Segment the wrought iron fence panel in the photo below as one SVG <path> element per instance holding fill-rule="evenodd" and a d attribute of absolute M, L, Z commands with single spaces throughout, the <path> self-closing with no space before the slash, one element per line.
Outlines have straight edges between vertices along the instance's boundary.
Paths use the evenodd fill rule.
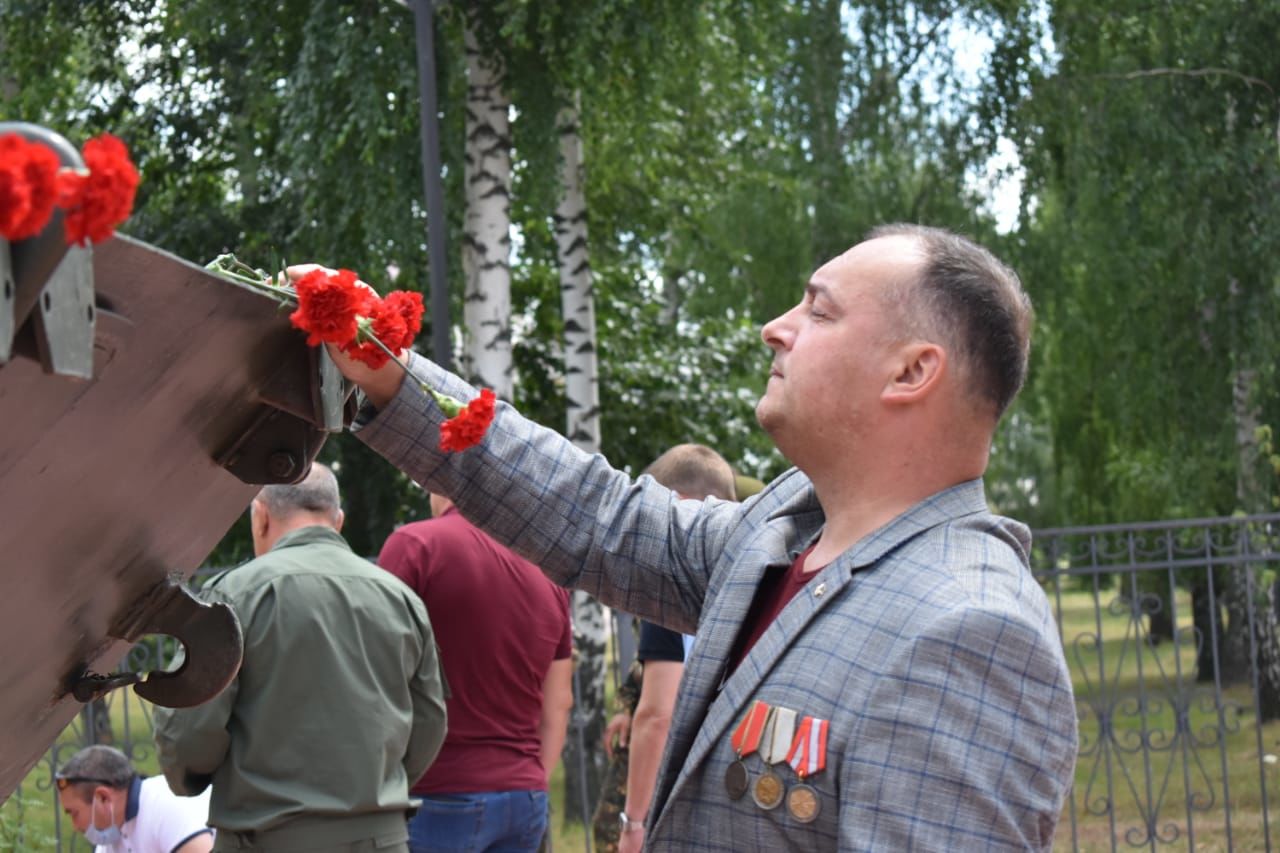
<path fill-rule="evenodd" d="M 1280 570 L 1280 514 L 1042 530 L 1035 532 L 1032 567 L 1052 599 L 1076 689 L 1080 739 L 1075 786 L 1064 813 L 1057 846 L 1079 850 L 1156 849 L 1272 849 L 1268 801 L 1276 782 L 1267 775 L 1277 758 L 1267 755 L 1261 719 L 1259 642 L 1266 642 L 1268 655 L 1280 657 L 1275 645 L 1273 598 L 1262 583 Z M 1245 683 L 1224 684 L 1221 641 L 1226 629 L 1243 626 L 1247 617 L 1250 674 Z M 1242 579 L 1250 606 L 1230 619 L 1220 585 Z"/>

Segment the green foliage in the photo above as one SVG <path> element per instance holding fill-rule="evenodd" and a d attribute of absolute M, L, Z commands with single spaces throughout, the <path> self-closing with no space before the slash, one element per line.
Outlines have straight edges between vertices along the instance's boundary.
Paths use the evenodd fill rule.
<path fill-rule="evenodd" d="M 1267 509 L 1266 495 L 1246 494 L 1244 468 L 1253 465 L 1256 452 L 1237 444 L 1236 428 L 1250 408 L 1266 423 L 1277 416 L 1275 270 L 1280 251 L 1280 154 L 1275 137 L 1280 71 L 1271 37 L 1280 25 L 1280 10 L 1252 3 L 1184 4 L 1152 16 L 1146 3 L 1057 0 L 1049 18 L 1057 54 L 1050 65 L 1005 79 L 1009 87 L 1025 86 L 1030 98 L 1013 110 L 1027 170 L 1026 215 L 1018 257 L 1038 305 L 1040 348 L 1029 393 L 1048 420 L 1053 440 L 1056 497 L 1061 517 L 1080 523 L 1172 516 L 1229 514 L 1234 508 Z M 1233 379 L 1251 369 L 1258 377 L 1248 400 L 1233 399 Z M 1019 35 L 1026 58 L 1035 39 Z"/>
<path fill-rule="evenodd" d="M 609 269 L 601 277 L 608 308 L 601 336 L 602 375 L 603 451 L 616 465 L 637 473 L 674 443 L 693 440 L 714 447 L 740 471 L 768 480 L 785 470 L 785 463 L 755 423 L 754 410 L 768 375 L 769 356 L 760 341 L 757 325 L 734 313 L 665 325 L 659 318 L 664 305 L 643 295 L 643 287 L 633 273 Z M 617 284 L 629 287 L 619 292 Z"/>
<path fill-rule="evenodd" d="M 16 794 L 0 805 L 0 849 L 17 853 L 23 853 L 48 850 L 55 846 L 56 840 L 25 820 L 27 810 L 39 810 L 43 803 L 33 798 L 25 798 L 20 794 Z"/>
<path fill-rule="evenodd" d="M 769 359 L 755 328 L 795 302 L 811 269 L 881 220 L 915 218 L 993 237 L 968 181 L 994 136 L 976 120 L 981 102 L 953 66 L 948 32 L 962 24 L 981 28 L 1024 13 L 1022 3 L 877 2 L 855 6 L 827 0 L 782 4 L 744 0 L 599 0 L 570 7 L 541 0 L 440 5 L 436 35 L 449 244 L 460 246 L 464 140 L 463 24 L 473 24 L 484 47 L 503 56 L 514 106 L 513 291 L 518 406 L 541 422 L 559 428 L 564 421 L 558 285 L 550 220 L 557 192 L 556 109 L 575 93 L 581 103 L 592 260 L 596 281 L 605 452 L 618 464 L 636 471 L 668 445 L 689 439 L 711 442 L 747 473 L 766 477 L 784 466 L 752 418 Z M 108 129 L 126 138 L 144 175 L 138 203 L 125 231 L 197 262 L 230 250 L 254 264 L 317 259 L 355 269 L 379 288 L 389 287 L 388 265 L 400 268 L 395 287 L 424 288 L 427 274 L 413 15 L 400 4 L 378 0 L 248 3 L 189 0 L 26 3 L 0 0 L 0 42 L 5 50 L 0 109 L 59 129 L 75 141 Z M 347 502 L 347 533 L 361 553 L 373 553 L 394 524 L 425 513 L 422 492 L 347 436 L 331 439 L 322 456 L 339 468 Z M 233 564 L 250 553 L 243 521 L 213 557 Z M 449 272 L 459 295 L 460 263 Z"/>

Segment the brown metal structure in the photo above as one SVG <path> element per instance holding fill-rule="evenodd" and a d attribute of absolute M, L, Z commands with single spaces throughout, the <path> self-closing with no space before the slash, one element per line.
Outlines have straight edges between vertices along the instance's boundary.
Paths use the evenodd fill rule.
<path fill-rule="evenodd" d="M 111 673 L 137 638 L 150 633 L 172 634 L 183 641 L 187 659 L 177 673 L 153 674 L 135 688 L 145 699 L 177 707 L 198 704 L 217 694 L 235 675 L 241 656 L 240 628 L 230 609 L 199 604 L 180 583 L 195 570 L 265 482 L 294 482 L 303 476 L 329 432 L 342 427 L 348 390 L 320 350 L 308 348 L 274 300 L 130 238 L 115 237 L 89 252 L 49 241 L 45 235 L 10 246 L 0 239 L 0 334 L 11 332 L 0 345 L 0 646 L 0 800 L 6 799 L 83 704 L 106 690 L 140 680 L 138 675 Z"/>

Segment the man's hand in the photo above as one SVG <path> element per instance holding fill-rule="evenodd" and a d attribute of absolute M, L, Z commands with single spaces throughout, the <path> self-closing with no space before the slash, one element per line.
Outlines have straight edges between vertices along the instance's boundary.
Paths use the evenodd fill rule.
<path fill-rule="evenodd" d="M 603 744 L 607 759 L 612 760 L 616 742 L 616 749 L 626 749 L 629 740 L 631 724 L 631 716 L 624 712 L 619 712 L 610 719 L 604 731 L 603 738 Z"/>
<path fill-rule="evenodd" d="M 376 408 L 382 409 L 396 396 L 406 372 L 401 367 L 390 362 L 375 370 L 350 357 L 333 344 L 326 344 L 327 351 L 344 377 L 358 385 Z M 288 267 L 285 272 L 290 282 L 294 282 L 316 269 L 323 269 L 331 274 L 337 271 L 317 264 L 302 264 Z M 407 364 L 407 354 L 402 351 L 398 356 L 402 364 Z M 358 281 L 359 285 L 372 289 L 366 282 Z"/>

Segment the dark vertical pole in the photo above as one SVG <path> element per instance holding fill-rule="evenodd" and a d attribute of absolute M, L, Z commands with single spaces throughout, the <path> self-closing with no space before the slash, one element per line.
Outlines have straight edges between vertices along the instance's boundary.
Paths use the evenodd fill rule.
<path fill-rule="evenodd" d="M 447 223 L 445 219 L 440 154 L 434 42 L 434 5 L 432 0 L 418 0 L 412 3 L 415 19 L 420 93 L 420 112 L 423 176 L 428 218 L 428 246 L 430 285 L 429 312 L 432 331 L 432 359 L 445 368 L 451 368 L 451 349 L 446 244 Z"/>

